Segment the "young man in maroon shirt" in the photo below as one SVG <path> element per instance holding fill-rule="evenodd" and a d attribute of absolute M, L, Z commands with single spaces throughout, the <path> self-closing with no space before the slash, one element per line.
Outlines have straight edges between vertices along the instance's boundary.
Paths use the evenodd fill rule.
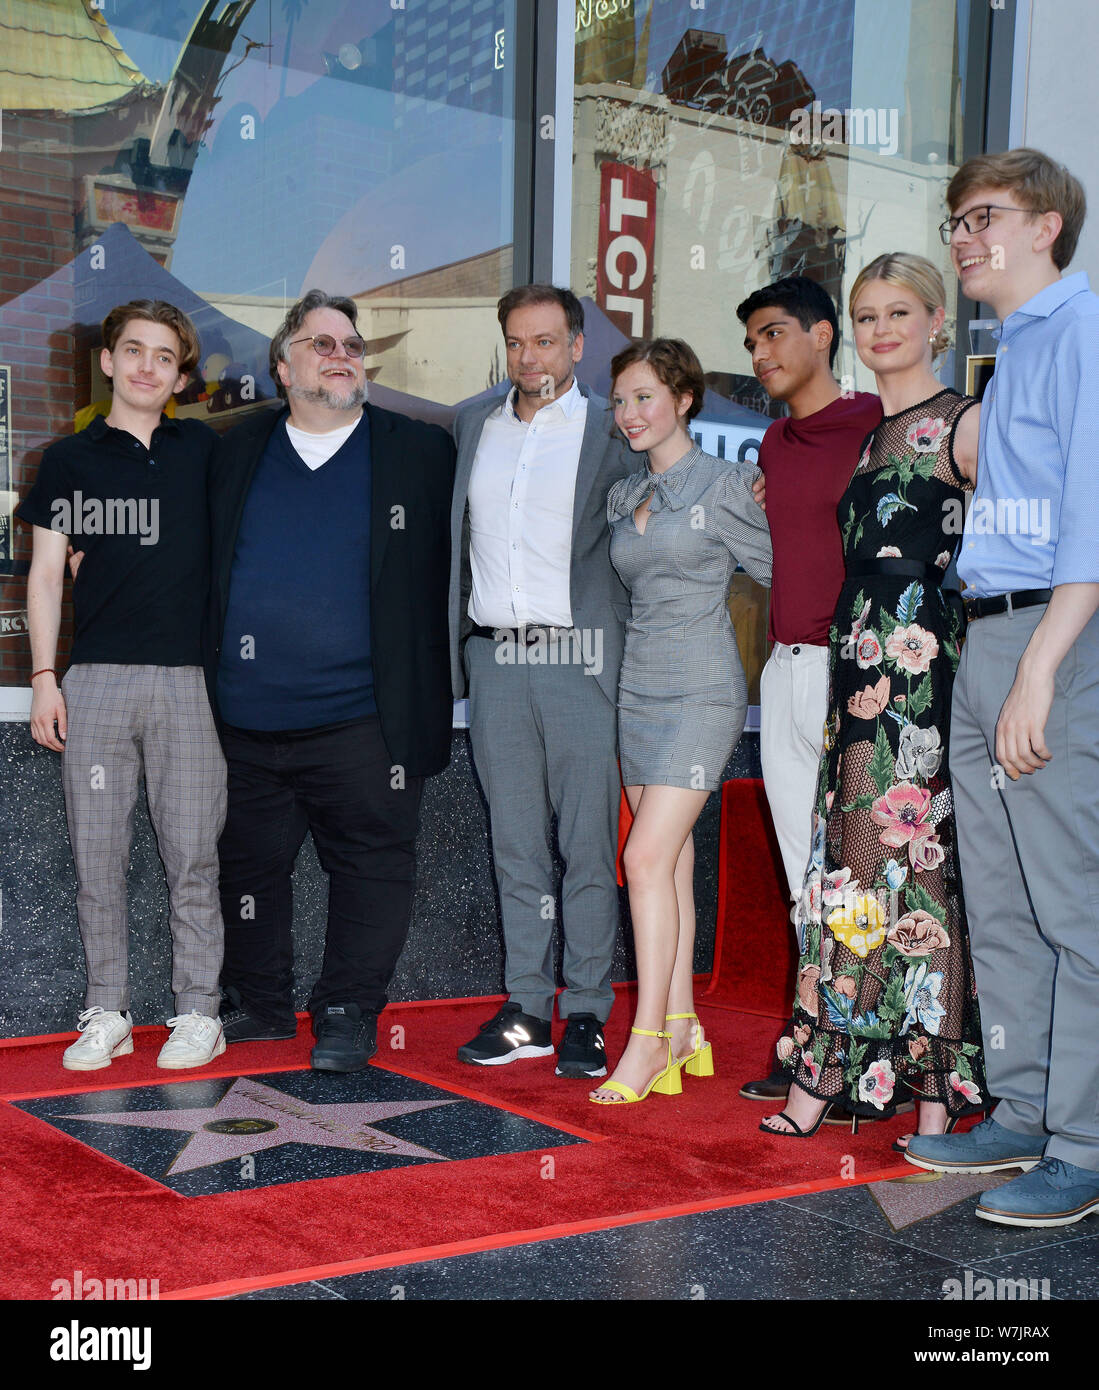
<path fill-rule="evenodd" d="M 810 852 L 812 810 L 827 710 L 829 629 L 845 572 L 837 510 L 867 437 L 883 417 L 877 395 L 843 392 L 831 372 L 840 339 L 835 308 L 825 289 L 805 276 L 791 276 L 756 291 L 736 308 L 756 375 L 771 397 L 786 404 L 789 414 L 768 427 L 757 459 L 764 476 L 774 559 L 768 635 L 774 647 L 761 675 L 761 759 L 764 782 L 792 899 L 799 897 Z M 790 1075 L 774 1059 L 767 1079 L 745 1083 L 739 1095 L 760 1101 L 786 1097 Z"/>

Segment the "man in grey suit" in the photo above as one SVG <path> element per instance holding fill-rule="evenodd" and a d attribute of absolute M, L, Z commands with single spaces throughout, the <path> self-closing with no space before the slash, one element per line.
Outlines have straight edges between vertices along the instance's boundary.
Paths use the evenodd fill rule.
<path fill-rule="evenodd" d="M 619 913 L 615 865 L 620 784 L 616 753 L 616 700 L 629 598 L 610 562 L 606 496 L 613 483 L 637 468 L 623 442 L 613 435 L 606 402 L 578 386 L 573 370 L 583 351 L 583 308 L 570 290 L 530 284 L 510 291 L 497 305 L 512 386 L 505 396 L 470 404 L 456 418 L 457 466 L 451 521 L 450 641 L 455 698 L 470 690 L 472 753 L 489 808 L 506 952 L 505 980 L 509 1001 L 457 1055 L 470 1064 L 494 1065 L 553 1054 L 550 1029 L 555 991 L 552 817 L 565 870 L 562 891 L 564 989 L 559 1010 L 567 1023 L 556 1074 L 584 1078 L 606 1074 L 603 1026 L 613 1004 L 610 971 Z"/>

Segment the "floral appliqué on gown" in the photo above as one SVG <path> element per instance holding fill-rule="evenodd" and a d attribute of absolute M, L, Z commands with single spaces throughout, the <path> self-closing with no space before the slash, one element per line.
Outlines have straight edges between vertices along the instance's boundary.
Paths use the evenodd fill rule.
<path fill-rule="evenodd" d="M 872 1114 L 906 1095 L 894 1093 L 902 1079 L 922 1098 L 944 1103 L 952 1115 L 973 1108 L 986 1098 L 980 1026 L 956 855 L 952 790 L 945 761 L 951 688 L 959 657 L 961 617 L 930 578 L 858 572 L 887 558 L 946 569 L 961 535 L 965 481 L 951 457 L 954 426 L 973 400 L 945 391 L 881 423 L 871 436 L 838 509 L 847 573 L 830 633 L 830 697 L 814 815 L 812 849 L 798 912 L 799 952 L 793 1040 L 784 1040 L 784 1061 L 801 1087 L 820 1098 L 843 1098 L 857 1111 Z"/>

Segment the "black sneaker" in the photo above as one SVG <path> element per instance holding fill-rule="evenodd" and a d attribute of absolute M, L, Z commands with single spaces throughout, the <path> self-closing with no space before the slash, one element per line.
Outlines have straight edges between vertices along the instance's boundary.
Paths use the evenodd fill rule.
<path fill-rule="evenodd" d="M 377 1049 L 377 1013 L 363 1012 L 357 1005 L 349 1003 L 342 1005 L 328 1005 L 314 1015 L 313 1024 L 316 1043 L 311 1053 L 312 1069 L 341 1072 L 357 1071 L 365 1068 Z"/>
<path fill-rule="evenodd" d="M 550 1022 L 525 1014 L 518 1003 L 510 1002 L 503 1005 L 496 1015 L 482 1026 L 476 1038 L 457 1050 L 458 1059 L 468 1063 L 482 1065 L 501 1065 L 525 1058 L 553 1056 Z"/>
<path fill-rule="evenodd" d="M 228 985 L 224 991 L 220 1018 L 224 1037 L 227 1044 L 255 1041 L 287 1040 L 296 1037 L 296 1020 L 293 1027 L 270 1023 L 245 1006 L 237 990 Z"/>
<path fill-rule="evenodd" d="M 556 1075 L 575 1079 L 601 1077 L 607 1073 L 603 1023 L 594 1015 L 589 1013 L 571 1014 L 566 1021 L 566 1031 L 558 1052 Z"/>

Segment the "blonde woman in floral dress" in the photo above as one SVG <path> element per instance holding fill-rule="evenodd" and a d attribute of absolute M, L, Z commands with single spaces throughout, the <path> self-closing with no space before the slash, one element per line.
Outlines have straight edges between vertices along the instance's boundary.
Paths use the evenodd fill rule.
<path fill-rule="evenodd" d="M 985 1096 L 980 1027 L 956 856 L 952 794 L 945 760 L 951 686 L 959 658 L 960 618 L 941 593 L 941 580 L 962 530 L 964 495 L 975 482 L 979 408 L 974 400 L 942 388 L 932 372 L 933 356 L 944 347 L 944 285 L 934 265 L 920 257 L 897 253 L 878 258 L 859 273 L 849 305 L 859 357 L 875 374 L 885 416 L 865 447 L 839 508 L 847 574 L 830 635 L 830 704 L 817 793 L 812 851 L 798 914 L 799 959 L 793 1040 L 784 1040 L 793 1079 L 786 1108 L 760 1125 L 767 1133 L 802 1137 L 814 1133 L 833 1099 L 871 1116 L 903 1097 L 903 1082 L 920 1098 L 918 1132 L 942 1133 L 959 1114 L 982 1106 Z"/>

